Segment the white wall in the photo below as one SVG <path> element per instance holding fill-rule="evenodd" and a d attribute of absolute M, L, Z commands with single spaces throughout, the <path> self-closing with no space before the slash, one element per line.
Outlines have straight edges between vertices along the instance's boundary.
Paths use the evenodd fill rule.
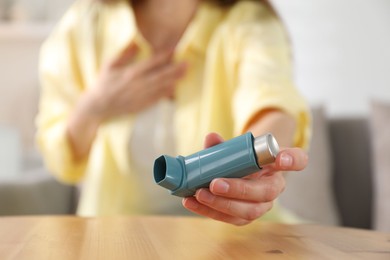
<path fill-rule="evenodd" d="M 2 94 L 0 100 L 0 179 L 15 178 L 26 170 L 41 165 L 41 159 L 35 148 L 34 136 L 35 132 L 34 118 L 36 113 L 39 93 L 39 86 L 37 70 L 39 50 L 42 43 L 49 33 L 55 21 L 59 19 L 67 8 L 73 1 L 69 0 L 12 0 L 13 6 L 9 5 L 11 0 L 0 0 L 0 18 L 6 20 L 0 21 L 0 90 Z"/>
<path fill-rule="evenodd" d="M 39 159 L 35 150 L 34 141 L 35 128 L 34 123 L 34 118 L 37 111 L 37 107 L 39 92 L 39 88 L 37 68 L 40 45 L 50 30 L 50 26 L 45 24 L 29 25 L 23 25 L 19 24 L 11 25 L 0 24 L 0 91 L 2 94 L 0 96 L 0 179 L 7 178 L 17 175 L 19 171 L 26 167 L 39 163 Z"/>
<path fill-rule="evenodd" d="M 349 114 L 366 114 L 369 108 L 369 102 L 372 97 L 390 101 L 390 0 L 272 0 L 289 28 L 294 46 L 297 84 L 312 103 L 326 103 L 328 112 L 332 115 Z"/>
<path fill-rule="evenodd" d="M 10 20 L 21 22 L 32 22 L 48 20 L 55 20 L 59 18 L 64 12 L 75 0 L 0 0 L 0 18 Z"/>

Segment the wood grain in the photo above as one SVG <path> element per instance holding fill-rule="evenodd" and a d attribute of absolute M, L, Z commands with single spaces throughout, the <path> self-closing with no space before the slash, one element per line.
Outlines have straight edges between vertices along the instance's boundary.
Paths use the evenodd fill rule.
<path fill-rule="evenodd" d="M 307 225 L 286 225 L 273 223 L 257 222 L 244 227 L 237 227 L 203 218 L 163 217 L 127 217 L 83 218 L 71 216 L 32 216 L 28 217 L 0 217 L 0 259 L 95 259 L 195 259 L 374 259 L 390 259 L 390 234 L 381 233 L 364 230 Z"/>

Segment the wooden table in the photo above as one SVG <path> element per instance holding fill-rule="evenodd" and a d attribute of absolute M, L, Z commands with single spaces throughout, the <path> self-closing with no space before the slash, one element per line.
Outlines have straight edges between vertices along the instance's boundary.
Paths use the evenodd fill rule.
<path fill-rule="evenodd" d="M 33 216 L 29 217 L 0 217 L 0 259 L 37 259 L 41 260 L 50 259 L 91 259 L 95 260 L 102 259 L 116 260 L 121 259 L 233 259 L 384 259 L 390 260 L 390 234 L 354 229 L 327 227 L 312 225 L 289 225 L 266 223 L 260 221 L 244 227 L 237 227 L 202 218 L 159 217 L 126 217 L 84 218 L 68 216 Z"/>

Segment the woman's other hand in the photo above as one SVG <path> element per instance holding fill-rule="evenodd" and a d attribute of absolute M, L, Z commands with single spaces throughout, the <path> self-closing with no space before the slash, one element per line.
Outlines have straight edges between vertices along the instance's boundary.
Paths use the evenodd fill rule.
<path fill-rule="evenodd" d="M 88 102 L 89 112 L 102 119 L 106 119 L 125 114 L 134 113 L 138 112 L 157 102 L 160 98 L 173 96 L 176 82 L 184 75 L 186 68 L 185 63 L 175 63 L 172 59 L 172 52 L 168 51 L 154 55 L 147 60 L 140 62 L 135 62 L 135 58 L 138 52 L 136 45 L 132 43 L 115 59 L 104 65 L 100 75 L 95 85 L 89 89 L 86 95 Z"/>
<path fill-rule="evenodd" d="M 172 60 L 172 52 L 167 52 L 152 56 L 150 59 L 140 62 L 135 62 L 135 58 L 138 50 L 135 44 L 130 44 L 118 57 L 104 66 L 95 85 L 90 87 L 80 99 L 68 122 L 67 133 L 75 161 L 81 161 L 88 155 L 99 126 L 103 121 L 118 116 L 138 112 L 157 102 L 160 98 L 173 96 L 175 84 L 185 73 L 186 67 L 184 63 L 174 63 Z"/>
<path fill-rule="evenodd" d="M 245 225 L 250 223 L 263 215 L 271 209 L 273 205 L 273 201 L 282 193 L 285 188 L 285 180 L 282 171 L 300 171 L 306 167 L 308 160 L 306 153 L 302 149 L 296 148 L 288 148 L 280 151 L 274 163 L 263 167 L 261 171 L 242 178 L 222 178 L 214 179 L 208 188 L 202 188 L 197 191 L 194 197 L 188 197 L 183 199 L 183 206 L 194 213 L 217 220 L 237 225 Z M 210 147 L 224 141 L 219 135 L 212 133 L 207 136 L 205 142 L 205 147 Z"/>

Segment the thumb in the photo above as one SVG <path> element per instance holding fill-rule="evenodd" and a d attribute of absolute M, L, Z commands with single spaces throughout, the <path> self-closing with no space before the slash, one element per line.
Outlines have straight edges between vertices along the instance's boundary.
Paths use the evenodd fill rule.
<path fill-rule="evenodd" d="M 299 148 L 286 148 L 288 149 L 283 149 L 277 156 L 275 163 L 275 169 L 279 170 L 296 171 L 300 171 L 304 169 L 307 165 L 308 163 L 308 156 L 305 151 Z"/>
<path fill-rule="evenodd" d="M 129 64 L 133 59 L 137 53 L 138 52 L 138 48 L 136 44 L 133 42 L 131 42 L 112 62 L 111 65 L 114 67 L 120 67 Z"/>
<path fill-rule="evenodd" d="M 206 148 L 217 145 L 218 144 L 224 142 L 224 140 L 219 134 L 215 133 L 209 133 L 205 138 L 204 143 L 204 147 Z"/>

